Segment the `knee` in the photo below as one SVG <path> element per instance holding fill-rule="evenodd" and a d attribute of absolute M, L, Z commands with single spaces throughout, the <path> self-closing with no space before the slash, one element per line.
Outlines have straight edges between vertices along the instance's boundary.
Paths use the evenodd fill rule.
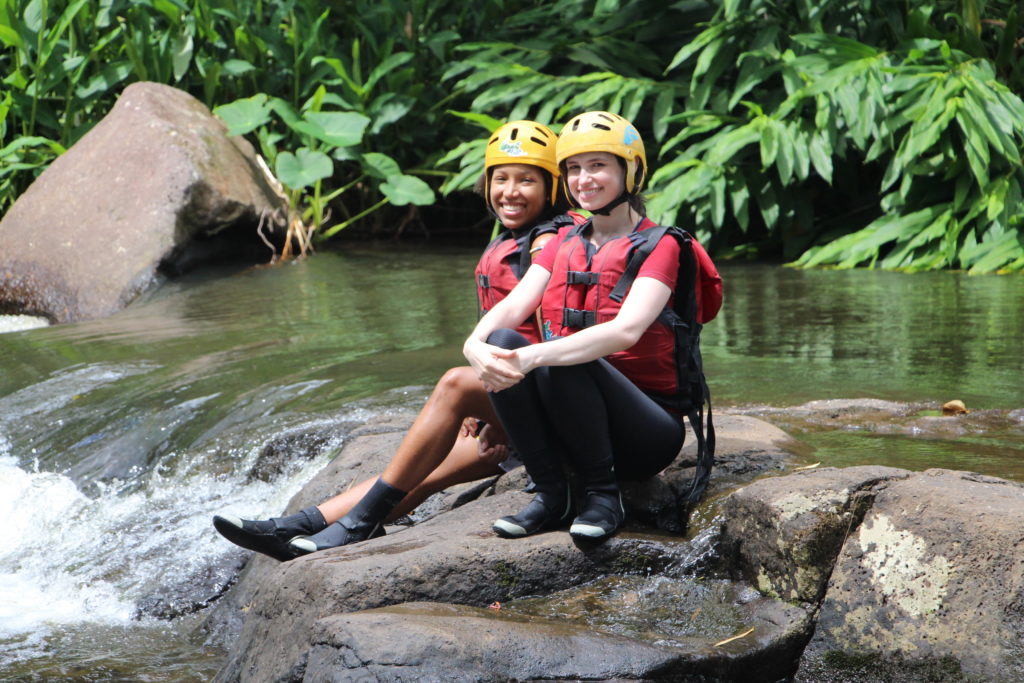
<path fill-rule="evenodd" d="M 529 341 L 519 333 L 511 329 L 498 329 L 491 333 L 487 339 L 487 343 L 501 348 L 510 349 L 520 348 L 529 345 Z"/>
<path fill-rule="evenodd" d="M 448 369 L 437 383 L 436 390 L 442 391 L 448 393 L 467 393 L 477 388 L 480 384 L 480 382 L 472 368 L 467 366 Z"/>

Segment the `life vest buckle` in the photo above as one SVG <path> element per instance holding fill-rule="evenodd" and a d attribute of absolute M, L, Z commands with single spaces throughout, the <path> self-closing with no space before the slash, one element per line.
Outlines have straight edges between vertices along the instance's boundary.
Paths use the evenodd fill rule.
<path fill-rule="evenodd" d="M 566 281 L 569 285 L 580 284 L 590 286 L 598 284 L 600 275 L 598 272 L 578 271 L 570 270 L 566 272 Z"/>
<path fill-rule="evenodd" d="M 596 311 L 564 308 L 562 324 L 563 327 L 586 328 L 596 324 Z"/>

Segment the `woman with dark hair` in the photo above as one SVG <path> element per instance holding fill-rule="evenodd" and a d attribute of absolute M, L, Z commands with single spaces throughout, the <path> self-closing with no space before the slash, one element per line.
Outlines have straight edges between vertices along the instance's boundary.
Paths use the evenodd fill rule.
<path fill-rule="evenodd" d="M 227 539 L 240 546 L 285 561 L 298 556 L 383 535 L 382 525 L 412 510 L 428 496 L 454 484 L 499 474 L 517 465 L 507 445 L 507 437 L 480 380 L 469 366 L 447 370 L 436 386 L 387 467 L 378 478 L 367 480 L 328 500 L 289 516 L 262 520 L 248 520 L 224 513 L 213 517 L 214 527 Z M 559 201 L 558 167 L 555 156 L 556 136 L 546 127 L 533 121 L 514 121 L 501 126 L 488 138 L 482 187 L 487 208 L 505 228 L 483 253 L 475 272 L 481 311 L 486 313 L 504 298 L 530 266 L 531 256 L 565 224 L 572 224 L 574 219 L 561 214 L 564 203 Z M 522 337 L 538 343 L 542 337 L 538 323 L 532 314 L 525 316 L 515 329 Z"/>

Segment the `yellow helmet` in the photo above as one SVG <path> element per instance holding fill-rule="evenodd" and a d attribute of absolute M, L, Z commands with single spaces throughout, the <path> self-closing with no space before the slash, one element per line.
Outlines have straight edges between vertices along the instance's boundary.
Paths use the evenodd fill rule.
<path fill-rule="evenodd" d="M 647 165 L 643 141 L 635 127 L 626 119 L 616 114 L 602 111 L 593 111 L 581 114 L 570 120 L 563 128 L 556 145 L 557 162 L 560 166 L 568 157 L 585 152 L 605 152 L 613 154 L 623 159 L 626 165 L 626 194 L 635 194 L 640 192 L 645 178 Z"/>
<path fill-rule="evenodd" d="M 488 206 L 490 205 L 490 170 L 495 166 L 505 164 L 524 164 L 536 166 L 548 172 L 551 177 L 551 187 L 550 204 L 554 205 L 557 197 L 559 169 L 555 154 L 556 136 L 548 127 L 530 120 L 519 120 L 506 123 L 495 130 L 488 140 L 485 152 L 485 196 Z"/>

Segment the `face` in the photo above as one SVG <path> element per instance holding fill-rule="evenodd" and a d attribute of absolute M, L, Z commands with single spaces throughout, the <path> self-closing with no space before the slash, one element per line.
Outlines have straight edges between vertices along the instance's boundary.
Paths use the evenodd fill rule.
<path fill-rule="evenodd" d="M 615 155 L 605 152 L 588 152 L 569 157 L 565 162 L 566 179 L 569 191 L 580 207 L 586 210 L 598 209 L 608 204 L 619 196 L 624 189 L 624 170 Z"/>
<path fill-rule="evenodd" d="M 492 207 L 505 228 L 514 229 L 530 226 L 539 218 L 545 207 L 545 185 L 544 172 L 537 167 L 525 164 L 503 164 L 493 168 L 490 183 L 489 200 Z"/>

